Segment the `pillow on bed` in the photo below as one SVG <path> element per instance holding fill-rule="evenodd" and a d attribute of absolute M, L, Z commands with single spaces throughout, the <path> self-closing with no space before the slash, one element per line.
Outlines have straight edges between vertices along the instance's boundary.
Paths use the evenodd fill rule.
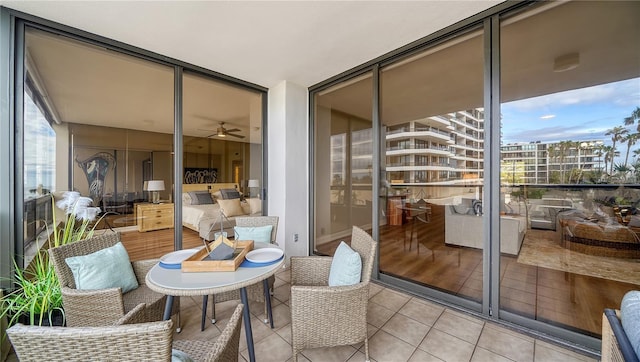
<path fill-rule="evenodd" d="M 221 189 L 220 191 L 223 199 L 227 200 L 228 199 L 240 199 L 241 196 L 239 192 L 235 189 Z"/>
<path fill-rule="evenodd" d="M 223 198 L 221 193 L 219 189 L 218 191 L 212 193 L 212 195 L 214 199 L 214 200 L 218 200 Z"/>
<path fill-rule="evenodd" d="M 182 204 L 185 205 L 191 205 L 192 201 L 191 197 L 188 192 L 184 192 L 183 194 L 182 192 Z"/>
<path fill-rule="evenodd" d="M 247 198 L 246 201 L 250 207 L 250 214 L 257 214 L 262 212 L 262 200 L 258 198 Z"/>
<path fill-rule="evenodd" d="M 243 208 L 241 207 L 240 198 L 235 198 L 237 199 L 219 200 L 217 202 L 223 211 L 226 217 L 230 217 L 243 215 L 245 214 Z"/>
<path fill-rule="evenodd" d="M 212 204 L 214 203 L 210 193 L 207 191 L 191 191 L 193 192 L 189 192 L 189 194 L 191 198 L 191 205 L 199 205 Z"/>

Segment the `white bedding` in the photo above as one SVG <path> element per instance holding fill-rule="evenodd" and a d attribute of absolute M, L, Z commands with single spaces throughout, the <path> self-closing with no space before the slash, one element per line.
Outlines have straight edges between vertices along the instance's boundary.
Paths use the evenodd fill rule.
<path fill-rule="evenodd" d="M 195 227 L 195 228 L 199 229 L 201 220 L 219 221 L 220 215 L 220 208 L 219 204 L 207 204 L 203 205 L 183 205 L 182 214 L 183 225 L 185 223 Z M 235 222 L 230 222 L 235 219 L 232 217 L 224 219 L 224 227 L 226 228 L 235 226 Z M 244 202 L 241 205 L 246 215 L 250 215 L 250 206 Z"/>
<path fill-rule="evenodd" d="M 217 219 L 220 215 L 220 209 L 218 204 L 208 204 L 204 205 L 183 205 L 182 213 L 182 217 L 183 223 L 187 223 L 198 228 L 200 220 L 205 219 Z"/>

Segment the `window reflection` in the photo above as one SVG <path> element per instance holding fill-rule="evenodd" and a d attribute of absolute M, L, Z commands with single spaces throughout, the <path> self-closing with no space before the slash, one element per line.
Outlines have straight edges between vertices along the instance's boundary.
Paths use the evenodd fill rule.
<path fill-rule="evenodd" d="M 637 209 L 640 197 L 636 174 L 637 122 L 629 120 L 640 104 L 640 47 L 628 29 L 639 29 L 635 19 L 640 12 L 640 4 L 629 2 L 571 2 L 539 5 L 534 12 L 520 14 L 503 20 L 501 36 L 502 93 L 501 116 L 501 222 L 514 219 L 526 221 L 526 234 L 516 255 L 501 254 L 501 262 L 505 272 L 500 282 L 501 308 L 513 313 L 596 336 L 601 333 L 601 313 L 604 308 L 618 305 L 626 291 L 638 288 L 640 277 L 638 233 L 635 224 L 640 225 Z M 529 52 L 521 52 L 515 44 L 528 44 Z M 501 244 L 509 244 L 509 236 L 501 231 Z"/>

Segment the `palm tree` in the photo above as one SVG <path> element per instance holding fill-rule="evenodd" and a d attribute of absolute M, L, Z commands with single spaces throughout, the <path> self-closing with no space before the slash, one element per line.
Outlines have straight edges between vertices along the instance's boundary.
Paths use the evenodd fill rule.
<path fill-rule="evenodd" d="M 627 180 L 628 173 L 632 171 L 632 168 L 625 164 L 615 164 L 614 168 L 615 170 L 619 175 L 620 181 L 622 182 L 626 182 Z"/>
<path fill-rule="evenodd" d="M 640 132 L 640 107 L 636 107 L 636 109 L 632 112 L 630 116 L 625 118 L 624 120 L 624 124 L 627 125 L 633 125 L 636 121 L 638 122 L 637 127 L 637 131 Z"/>
<path fill-rule="evenodd" d="M 608 162 L 611 162 L 610 166 L 610 170 L 611 170 L 609 174 L 613 174 L 614 159 L 620 155 L 620 152 L 616 150 L 613 146 L 603 146 L 604 157 L 605 165 L 605 169 L 606 171 Z"/>
<path fill-rule="evenodd" d="M 635 144 L 636 144 L 638 140 L 640 137 L 640 133 L 629 133 L 623 138 L 623 142 L 627 142 L 627 147 L 624 165 L 628 165 L 628 159 L 631 147 Z"/>
<path fill-rule="evenodd" d="M 611 135 L 612 143 L 612 147 L 614 151 L 615 154 L 616 151 L 616 144 L 618 141 L 622 141 L 624 139 L 624 135 L 628 133 L 628 131 L 625 127 L 621 126 L 617 126 L 613 128 L 608 130 L 605 134 L 606 135 Z M 613 159 L 611 159 L 610 172 L 608 173 L 613 174 L 613 169 L 614 165 L 613 163 Z M 618 151 L 618 155 L 619 157 L 619 153 Z"/>
<path fill-rule="evenodd" d="M 604 169 L 607 174 L 608 172 L 608 165 L 609 157 L 612 152 L 613 148 L 612 146 L 604 145 L 600 148 L 600 155 L 603 155 L 604 157 Z"/>

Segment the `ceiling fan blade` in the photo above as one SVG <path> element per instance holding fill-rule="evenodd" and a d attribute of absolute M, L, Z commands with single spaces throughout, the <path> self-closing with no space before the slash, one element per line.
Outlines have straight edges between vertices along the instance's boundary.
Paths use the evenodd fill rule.
<path fill-rule="evenodd" d="M 236 132 L 241 131 L 240 129 L 236 128 L 232 129 L 225 129 L 225 132 Z"/>
<path fill-rule="evenodd" d="M 233 134 L 234 133 L 228 133 L 227 131 L 226 135 L 238 138 L 245 138 L 245 136 Z"/>

